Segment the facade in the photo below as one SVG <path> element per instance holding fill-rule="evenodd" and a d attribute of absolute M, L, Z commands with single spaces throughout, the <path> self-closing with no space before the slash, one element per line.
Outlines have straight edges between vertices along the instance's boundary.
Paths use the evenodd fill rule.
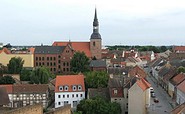
<path fill-rule="evenodd" d="M 73 56 L 73 51 L 70 46 L 69 44 L 66 46 L 38 46 L 35 48 L 34 57 L 34 65 L 35 67 L 44 66 L 48 67 L 52 73 L 57 74 L 62 74 L 60 73 L 66 74 L 70 73 L 70 62 Z"/>
<path fill-rule="evenodd" d="M 150 84 L 144 79 L 142 78 L 138 80 L 137 81 L 128 91 L 129 91 L 128 94 L 129 94 L 128 97 L 129 95 L 128 100 L 128 113 L 131 114 L 147 114 L 147 109 L 150 105 Z"/>
<path fill-rule="evenodd" d="M 61 107 L 66 105 L 70 103 L 72 108 L 76 108 L 80 101 L 81 99 L 82 101 L 85 97 L 85 91 L 84 76 L 82 75 L 65 75 L 63 76 L 58 76 L 56 77 L 55 90 L 55 108 Z"/>
<path fill-rule="evenodd" d="M 49 94 L 48 89 L 48 85 L 44 84 L 32 85 L 34 84 L 21 84 L 17 85 L 0 85 L 0 87 L 5 87 L 7 91 L 10 101 L 10 104 L 7 106 L 15 108 L 26 106 L 28 105 L 32 105 L 38 103 L 42 103 L 43 105 L 43 107 L 47 107 L 48 103 L 48 96 Z"/>
<path fill-rule="evenodd" d="M 93 25 L 93 32 L 90 38 L 90 42 L 70 42 L 72 41 L 66 42 L 55 42 L 51 45 L 56 46 L 67 46 L 65 45 L 70 44 L 71 48 L 76 52 L 83 52 L 87 55 L 86 56 L 92 59 L 94 58 L 99 59 L 101 59 L 101 54 L 102 42 L 101 35 L 99 33 L 99 22 L 98 22 L 96 9 L 95 8 L 95 13 Z"/>
<path fill-rule="evenodd" d="M 184 81 L 180 83 L 177 87 L 177 92 L 176 103 L 180 105 L 184 103 L 185 101 L 185 79 Z"/>
<path fill-rule="evenodd" d="M 0 63 L 2 63 L 2 65 L 7 66 L 7 65 L 11 59 L 11 58 L 15 57 L 19 57 L 23 59 L 22 60 L 24 61 L 23 67 L 28 67 L 28 68 L 32 67 L 30 68 L 34 67 L 34 60 L 33 53 L 30 52 L 26 53 L 12 53 L 6 48 L 2 48 L 4 49 L 0 50 L 0 56 L 1 60 L 0 58 Z"/>

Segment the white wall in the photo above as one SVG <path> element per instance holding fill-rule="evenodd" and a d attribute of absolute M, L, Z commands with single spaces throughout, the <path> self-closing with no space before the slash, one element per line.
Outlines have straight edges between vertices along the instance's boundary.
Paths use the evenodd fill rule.
<path fill-rule="evenodd" d="M 179 105 L 185 102 L 185 93 L 184 93 L 178 89 L 177 90 L 177 96 L 176 101 Z"/>
<path fill-rule="evenodd" d="M 64 101 L 68 101 L 68 104 L 71 104 L 72 109 L 73 108 L 77 108 L 73 106 L 73 101 L 77 101 L 78 105 L 80 101 L 81 100 L 85 98 L 85 92 L 58 92 L 56 93 L 55 94 L 55 108 L 62 107 L 60 106 L 64 106 Z M 60 98 L 58 98 L 58 95 L 60 95 Z M 65 95 L 65 98 L 63 98 L 63 95 Z M 69 98 L 67 98 L 67 95 L 69 95 Z M 71 96 L 74 94 L 74 97 Z M 80 96 L 82 93 L 82 97 Z M 58 104 L 60 101 L 60 105 Z M 75 96 L 78 95 L 78 97 Z"/>

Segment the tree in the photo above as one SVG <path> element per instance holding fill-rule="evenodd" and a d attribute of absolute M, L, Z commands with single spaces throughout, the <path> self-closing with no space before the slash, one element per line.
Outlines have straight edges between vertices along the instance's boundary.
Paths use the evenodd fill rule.
<path fill-rule="evenodd" d="M 109 102 L 111 101 L 106 101 L 106 100 L 100 97 L 96 97 L 92 99 L 85 99 L 80 101 L 80 104 L 77 105 L 77 110 L 78 112 L 82 112 L 82 114 L 120 114 L 121 112 L 121 108 L 119 104 L 114 102 L 114 103 Z"/>
<path fill-rule="evenodd" d="M 86 78 L 85 79 L 85 83 L 87 88 L 94 88 L 103 87 L 101 88 L 106 87 L 107 87 L 108 83 L 108 81 L 109 77 L 107 72 L 101 72 L 103 71 L 99 72 L 101 71 L 91 71 L 93 72 L 88 72 L 84 73 L 84 74 Z"/>
<path fill-rule="evenodd" d="M 11 59 L 7 65 L 8 67 L 8 72 L 11 74 L 20 74 L 23 67 L 24 61 L 23 62 L 22 58 L 18 57 L 15 57 L 11 58 Z"/>
<path fill-rule="evenodd" d="M 167 48 L 166 46 L 160 46 L 160 52 L 164 52 L 168 49 Z"/>
<path fill-rule="evenodd" d="M 3 74 L 7 73 L 7 67 L 6 67 L 0 63 L 0 76 L 3 76 Z"/>
<path fill-rule="evenodd" d="M 73 57 L 71 61 L 71 70 L 74 72 L 78 72 L 76 73 L 81 72 L 85 72 L 89 70 L 89 59 L 85 54 L 84 52 L 76 52 Z"/>
<path fill-rule="evenodd" d="M 181 73 L 181 72 L 185 73 L 185 67 L 181 66 L 177 69 L 178 74 L 179 73 Z"/>
<path fill-rule="evenodd" d="M 37 68 L 31 72 L 30 78 L 31 82 L 31 83 L 40 84 L 47 84 L 49 82 L 49 78 L 53 77 L 52 76 L 52 75 L 49 70 L 48 68 L 44 67 L 41 67 Z"/>
<path fill-rule="evenodd" d="M 0 84 L 11 84 L 15 83 L 15 80 L 10 76 L 2 76 L 4 77 L 0 77 Z"/>
<path fill-rule="evenodd" d="M 31 70 L 23 69 L 22 70 L 20 76 L 20 80 L 23 81 L 30 81 L 31 72 L 33 72 Z"/>

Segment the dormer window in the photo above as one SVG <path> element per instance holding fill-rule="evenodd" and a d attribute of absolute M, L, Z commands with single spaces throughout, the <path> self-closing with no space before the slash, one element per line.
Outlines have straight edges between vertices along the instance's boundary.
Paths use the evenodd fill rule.
<path fill-rule="evenodd" d="M 59 86 L 59 91 L 63 91 L 63 86 Z"/>
<path fill-rule="evenodd" d="M 117 90 L 115 89 L 114 88 L 113 92 L 116 96 L 117 94 Z"/>
<path fill-rule="evenodd" d="M 82 86 L 80 85 L 78 85 L 78 90 L 81 91 L 82 90 Z"/>
<path fill-rule="evenodd" d="M 76 91 L 77 88 L 76 85 L 73 85 L 73 91 Z"/>
<path fill-rule="evenodd" d="M 67 91 L 68 91 L 68 86 L 65 86 L 64 90 Z"/>

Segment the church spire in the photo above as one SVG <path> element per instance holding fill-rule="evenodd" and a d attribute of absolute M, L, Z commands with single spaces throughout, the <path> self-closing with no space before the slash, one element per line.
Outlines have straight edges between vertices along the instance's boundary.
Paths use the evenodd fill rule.
<path fill-rule="evenodd" d="M 97 16 L 97 11 L 95 7 L 95 11 L 93 25 L 93 32 L 91 36 L 91 39 L 101 39 L 101 35 L 99 33 L 99 24 Z"/>

